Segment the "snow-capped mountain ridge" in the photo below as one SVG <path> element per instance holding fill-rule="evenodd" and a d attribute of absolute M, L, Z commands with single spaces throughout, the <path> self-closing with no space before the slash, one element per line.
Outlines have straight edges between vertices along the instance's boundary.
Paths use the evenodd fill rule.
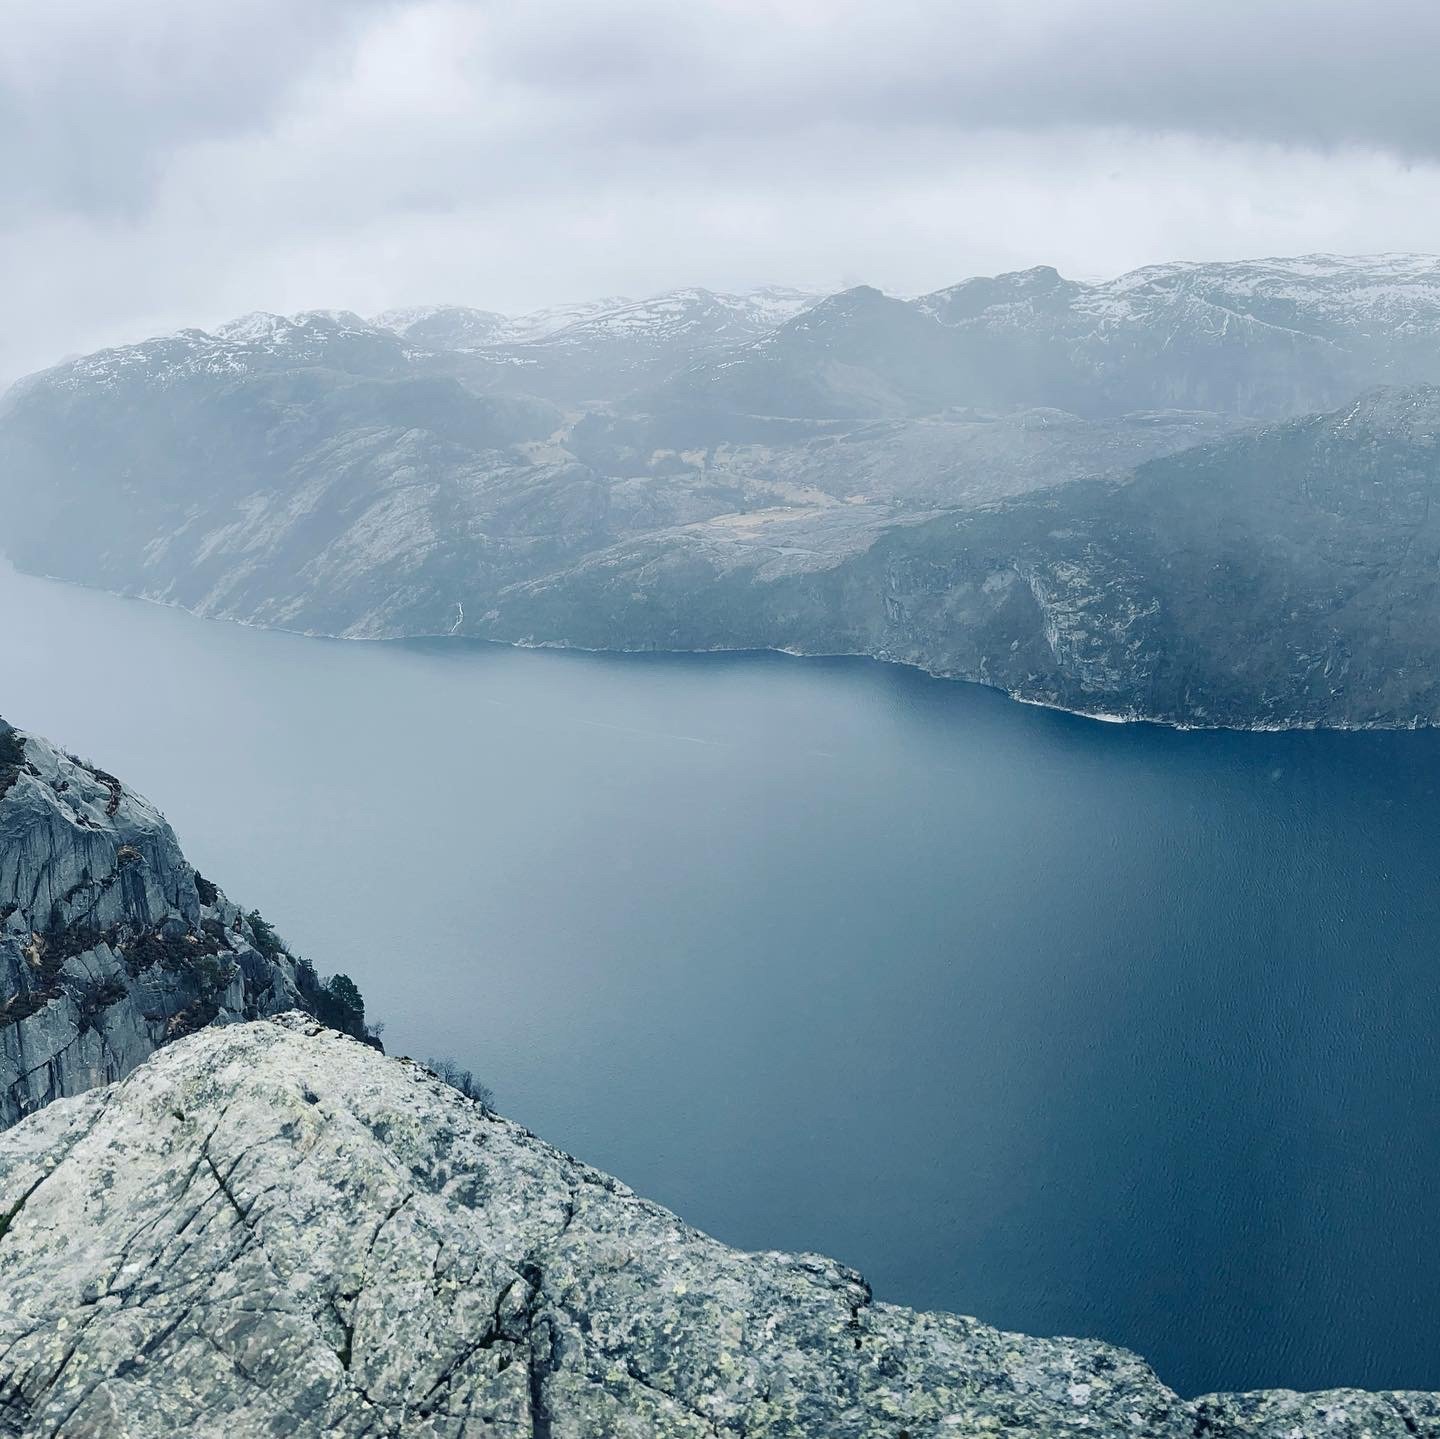
<path fill-rule="evenodd" d="M 1239 725 L 1440 723 L 1440 650 L 1433 644 L 1440 531 L 1430 524 L 1440 415 L 1440 261 L 1418 256 L 1155 266 L 1105 283 L 1078 283 L 1047 267 L 971 281 L 910 301 L 862 285 L 808 304 L 790 292 L 737 298 L 696 289 L 594 311 L 533 340 L 454 350 L 418 327 L 448 323 L 493 335 L 496 317 L 436 309 L 395 319 L 400 334 L 343 311 L 252 317 L 92 355 L 22 383 L 0 408 L 0 485 L 6 493 L 6 549 L 17 565 L 255 623 L 348 636 L 443 635 L 622 648 L 773 647 L 900 657 L 1072 708 Z M 1236 618 L 1211 588 L 1229 547 L 1274 585 Z M 1051 568 L 1039 596 L 1028 580 L 1042 556 Z M 1083 651 L 1053 647 L 1059 633 L 1084 638 Z M 1237 680 L 1230 655 L 1253 657 Z"/>
<path fill-rule="evenodd" d="M 1155 264 L 1100 282 L 1073 281 L 1049 266 L 970 280 L 908 300 L 863 285 L 827 297 L 776 287 L 735 294 L 689 286 L 637 301 L 611 298 L 513 316 L 459 306 L 410 307 L 366 319 L 350 310 L 314 310 L 286 316 L 257 311 L 205 330 L 191 329 L 71 360 L 47 373 L 49 383 L 74 390 L 134 383 L 164 387 L 188 379 L 314 368 L 373 378 L 446 377 L 477 393 L 533 396 L 568 408 L 619 405 L 653 414 L 702 405 L 713 412 L 827 419 L 914 416 L 959 406 L 999 412 L 1045 405 L 1096 417 L 1150 409 L 1188 409 L 1262 418 L 1334 408 L 1374 384 L 1440 381 L 1440 258 L 1411 254 L 1340 256 L 1313 254 L 1290 259 Z"/>
<path fill-rule="evenodd" d="M 911 300 L 897 299 L 863 286 L 826 298 L 795 319 L 719 357 L 700 356 L 652 403 L 667 410 L 702 406 L 713 414 L 742 413 L 834 420 L 926 415 L 963 406 L 1001 413 L 1048 405 L 1094 418 L 1150 409 L 1199 410 L 1251 418 L 1273 418 L 1335 408 L 1372 386 L 1440 381 L 1440 258 L 1394 254 L 1154 265 L 1099 283 L 1070 280 L 1049 266 L 968 280 Z"/>
<path fill-rule="evenodd" d="M 516 316 L 455 304 L 440 304 L 385 311 L 369 319 L 370 325 L 432 348 L 465 352 L 480 350 L 491 346 L 526 343 L 543 337 L 591 315 L 633 303 L 619 296 L 600 300 L 555 306 Z"/>
<path fill-rule="evenodd" d="M 662 339 L 701 330 L 708 320 L 712 328 L 730 327 L 748 334 L 780 324 L 820 296 L 814 293 L 781 287 L 764 287 L 750 292 L 716 293 L 701 287 L 685 287 L 639 300 L 614 296 L 592 301 L 549 307 L 512 316 L 459 305 L 430 305 L 388 311 L 372 317 L 369 324 L 434 348 L 470 351 L 497 346 L 524 345 L 569 335 L 568 342 L 607 337 Z"/>
<path fill-rule="evenodd" d="M 1179 261 L 1148 265 L 1103 282 L 1069 281 L 1047 266 L 963 283 L 917 298 L 916 305 L 942 322 L 954 322 L 957 308 L 966 320 L 979 317 L 965 302 L 982 286 L 991 290 L 990 303 L 981 313 L 1000 311 L 1014 305 L 1057 307 L 1100 328 L 1151 323 L 1187 304 L 1201 304 L 1249 321 L 1322 337 L 1336 328 L 1353 331 L 1374 323 L 1440 327 L 1440 257 L 1406 253 L 1357 256 L 1322 254 L 1231 262 Z"/>
<path fill-rule="evenodd" d="M 287 316 L 265 311 L 255 311 L 223 323 L 210 332 L 214 338 L 242 343 L 292 343 L 300 335 L 321 330 L 360 332 L 371 330 L 372 326 L 351 310 L 315 309 Z"/>
<path fill-rule="evenodd" d="M 68 390 L 111 389 L 129 381 L 160 388 L 194 376 L 240 375 L 275 369 L 291 369 L 320 365 L 360 373 L 390 374 L 404 368 L 420 354 L 388 332 L 377 330 L 352 312 L 315 310 L 288 316 L 256 311 L 223 323 L 210 332 L 195 327 L 129 344 L 111 347 L 66 362 L 17 383 L 14 394 L 41 380 Z"/>

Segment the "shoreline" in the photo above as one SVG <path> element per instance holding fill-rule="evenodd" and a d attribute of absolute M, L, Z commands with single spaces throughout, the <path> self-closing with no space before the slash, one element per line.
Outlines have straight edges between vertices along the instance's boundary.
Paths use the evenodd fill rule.
<path fill-rule="evenodd" d="M 584 645 L 565 640 L 496 639 L 449 630 L 389 635 L 350 635 L 310 629 L 299 629 L 221 614 L 208 614 L 180 602 L 145 593 L 111 589 L 103 585 L 52 574 L 23 570 L 0 552 L 0 565 L 23 578 L 43 581 L 169 610 L 202 622 L 234 625 L 245 629 L 348 644 L 401 644 L 419 641 L 457 641 L 516 650 L 550 651 L 613 657 L 733 655 L 777 655 L 799 660 L 834 659 L 865 661 L 913 672 L 944 683 L 970 685 L 991 691 L 1019 704 L 1106 725 L 1147 725 L 1183 733 L 1287 734 L 1325 731 L 1337 733 L 1411 733 L 1437 728 L 1437 722 L 1417 716 L 1406 722 L 1329 723 L 1315 719 L 1290 722 L 1198 723 L 1135 712 L 1080 708 L 1036 697 L 975 677 L 933 669 L 920 662 L 860 651 L 810 651 L 787 646 L 720 645 L 689 648 Z"/>

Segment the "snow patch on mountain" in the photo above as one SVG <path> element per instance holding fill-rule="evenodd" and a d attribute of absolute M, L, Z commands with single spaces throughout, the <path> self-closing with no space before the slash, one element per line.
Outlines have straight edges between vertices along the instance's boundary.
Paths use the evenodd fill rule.
<path fill-rule="evenodd" d="M 615 297 L 552 307 L 513 316 L 456 305 L 419 306 L 382 312 L 368 323 L 409 340 L 441 350 L 474 351 L 551 341 L 568 346 L 619 339 L 662 343 L 691 336 L 747 338 L 784 322 L 820 297 L 812 293 L 780 287 L 767 287 L 749 292 L 726 294 L 695 287 L 673 290 L 642 300 Z"/>

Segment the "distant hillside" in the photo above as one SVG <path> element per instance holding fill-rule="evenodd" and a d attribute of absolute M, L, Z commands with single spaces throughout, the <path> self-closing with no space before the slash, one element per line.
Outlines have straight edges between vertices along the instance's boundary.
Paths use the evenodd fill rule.
<path fill-rule="evenodd" d="M 779 648 L 808 653 L 862 653 L 996 686 L 1025 699 L 1092 713 L 1181 724 L 1262 727 L 1440 724 L 1440 388 L 1378 391 L 1331 414 L 1278 424 L 1146 463 L 1122 480 L 1076 482 L 997 503 L 907 517 L 866 543 L 818 545 L 818 529 L 786 514 L 758 515 L 652 535 L 594 556 L 576 569 L 512 587 L 467 631 L 514 642 L 564 641 L 594 648 Z"/>
<path fill-rule="evenodd" d="M 0 404 L 0 485 L 7 552 L 20 567 L 248 622 L 350 637 L 450 634 L 605 648 L 761 646 L 880 654 L 1059 704 L 1203 724 L 1407 723 L 1440 717 L 1428 688 L 1429 596 L 1407 483 L 1429 495 L 1432 390 L 1440 380 L 1440 260 L 1419 256 L 1315 257 L 1247 263 L 1158 265 L 1102 284 L 1078 284 L 1046 268 L 967 282 L 913 301 L 862 288 L 822 299 L 774 289 L 738 296 L 691 290 L 513 318 L 447 306 L 363 319 L 347 311 L 255 316 L 89 355 L 20 382 Z M 962 597 L 981 540 L 995 578 L 981 601 Z M 1320 503 L 1312 471 L 1323 471 L 1339 522 Z M 1218 569 L 1200 586 L 1197 555 Z"/>
<path fill-rule="evenodd" d="M 831 297 L 735 355 L 701 362 L 656 391 L 654 407 L 851 418 L 925 414 L 953 405 L 1000 407 L 1050 405 L 1092 417 L 1153 408 L 1180 408 L 1270 418 L 1329 408 L 1373 385 L 1440 380 L 1440 260 L 1427 256 L 1324 257 L 1237 263 L 1157 265 L 1097 285 L 1068 281 L 1048 267 L 969 281 L 907 303 L 864 287 Z"/>

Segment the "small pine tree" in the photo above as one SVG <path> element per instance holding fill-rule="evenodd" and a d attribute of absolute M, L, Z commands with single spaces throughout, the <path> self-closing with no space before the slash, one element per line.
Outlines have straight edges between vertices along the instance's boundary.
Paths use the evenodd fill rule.
<path fill-rule="evenodd" d="M 267 957 L 273 959 L 279 955 L 289 953 L 284 942 L 263 917 L 257 909 L 250 912 L 246 917 L 252 931 L 257 949 Z"/>
<path fill-rule="evenodd" d="M 325 987 L 330 996 L 339 1005 L 363 1021 L 364 1009 L 364 1001 L 362 993 L 350 977 L 342 973 L 337 973 L 329 978 Z"/>

